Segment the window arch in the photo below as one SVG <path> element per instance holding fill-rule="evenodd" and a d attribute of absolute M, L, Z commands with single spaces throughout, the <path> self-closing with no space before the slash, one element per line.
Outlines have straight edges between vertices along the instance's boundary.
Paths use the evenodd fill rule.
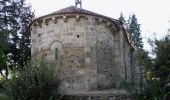
<path fill-rule="evenodd" d="M 51 55 L 53 58 L 53 60 L 60 60 L 62 57 L 62 53 L 63 55 L 62 50 L 63 46 L 61 42 L 57 41 L 53 41 L 50 45 Z"/>

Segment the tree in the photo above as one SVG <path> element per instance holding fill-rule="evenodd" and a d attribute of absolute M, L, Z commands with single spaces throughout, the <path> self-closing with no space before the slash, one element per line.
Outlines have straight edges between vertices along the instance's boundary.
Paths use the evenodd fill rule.
<path fill-rule="evenodd" d="M 170 98 L 170 37 L 168 34 L 167 36 L 160 40 L 155 39 L 152 43 L 153 51 L 151 52 L 155 54 L 155 58 L 150 59 L 148 55 L 149 54 L 143 53 L 141 57 L 141 53 L 138 53 L 138 60 L 139 60 L 141 65 L 145 66 L 144 73 L 145 78 L 144 76 L 145 83 L 143 89 L 143 90 L 140 95 L 136 96 L 139 98 L 136 100 L 170 100 L 167 98 Z"/>
<path fill-rule="evenodd" d="M 1 33 L 0 40 L 0 70 L 7 70 L 7 63 L 6 65 L 7 57 L 8 43 L 7 39 L 8 35 L 7 36 L 8 31 L 9 30 L 7 30 L 2 27 L 2 23 L 0 23 L 0 35 Z M 2 72 L 2 71 L 0 72 L 2 76 L 3 75 Z"/>
<path fill-rule="evenodd" d="M 131 42 L 136 48 L 141 48 L 139 49 L 143 48 L 143 44 L 141 35 L 140 24 L 139 25 L 136 17 L 137 16 L 133 14 L 133 15 L 129 17 L 128 22 L 127 28 Z"/>
<path fill-rule="evenodd" d="M 139 85 L 136 87 L 140 87 L 140 91 L 136 92 L 133 94 L 135 99 L 136 100 L 147 100 L 149 96 L 150 98 L 149 100 L 152 98 L 151 91 L 154 91 L 152 90 L 154 86 L 155 85 L 152 85 L 151 81 L 149 80 L 151 80 L 153 76 L 151 72 L 152 67 L 153 65 L 152 61 L 153 61 L 151 57 L 148 56 L 149 53 L 146 51 L 142 49 L 138 49 L 140 50 L 136 50 L 134 54 L 137 60 L 141 70 L 141 77 Z"/>
<path fill-rule="evenodd" d="M 158 85 L 160 89 L 160 93 L 164 93 L 165 94 L 169 92 L 170 92 L 170 37 L 168 34 L 166 37 L 160 40 L 155 40 L 155 42 L 154 42 L 156 46 L 153 50 L 153 54 L 154 52 L 156 56 L 155 61 L 153 68 L 153 73 L 155 77 L 155 79 L 157 79 L 159 83 Z"/>
<path fill-rule="evenodd" d="M 25 2 L 25 0 L 3 0 L 1 1 L 0 2 L 0 21 L 2 22 L 0 25 L 1 30 L 1 34 L 6 35 L 2 37 L 7 43 L 3 44 L 3 42 L 0 42 L 0 45 L 6 45 L 2 52 L 0 54 L 3 55 L 1 58 L 3 57 L 5 62 L 2 66 L 1 64 L 1 72 L 4 68 L 6 71 L 6 76 L 8 73 L 7 67 L 13 68 L 11 67 L 20 65 L 21 67 L 29 60 L 31 55 L 30 52 L 30 33 L 28 27 L 29 23 L 31 22 L 34 17 L 34 15 L 31 11 L 31 7 L 26 5 Z M 8 47 L 8 49 L 4 49 L 7 47 Z"/>
<path fill-rule="evenodd" d="M 0 36 L 1 34 L 0 39 L 0 71 L 1 75 L 5 75 L 2 73 L 2 70 L 5 70 L 6 71 L 6 75 L 4 76 L 7 76 L 8 72 L 8 68 L 7 63 L 8 59 L 7 55 L 8 57 L 9 43 L 9 35 L 12 31 L 13 30 L 9 29 L 8 23 L 9 25 L 9 20 L 13 20 L 10 18 L 9 18 L 8 14 L 10 14 L 11 9 L 9 9 L 10 7 L 8 4 L 11 2 L 8 0 L 3 0 L 1 1 L 0 2 Z"/>
<path fill-rule="evenodd" d="M 9 58 L 12 59 L 14 62 L 14 64 L 22 66 L 29 60 L 30 60 L 31 56 L 30 45 L 30 32 L 28 28 L 29 24 L 32 20 L 34 16 L 35 15 L 31 12 L 30 7 L 31 6 L 26 6 L 25 1 L 26 0 L 19 0 L 13 3 L 14 7 L 15 8 L 16 8 L 18 15 L 17 13 L 18 17 L 15 19 L 17 19 L 17 23 L 16 24 L 15 23 L 13 28 L 16 29 L 16 33 L 14 34 L 12 34 L 12 39 L 13 43 L 11 43 L 11 47 L 10 50 L 12 51 L 10 51 L 13 55 Z"/>
<path fill-rule="evenodd" d="M 126 23 L 126 21 L 124 17 L 122 11 L 120 14 L 119 20 L 124 27 L 125 27 Z"/>

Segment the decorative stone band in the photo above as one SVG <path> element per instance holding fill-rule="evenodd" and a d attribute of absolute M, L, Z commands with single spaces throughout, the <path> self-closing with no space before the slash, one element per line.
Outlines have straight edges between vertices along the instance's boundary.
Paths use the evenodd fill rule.
<path fill-rule="evenodd" d="M 53 21 L 56 25 L 58 19 L 62 18 L 63 20 L 63 22 L 67 22 L 68 18 L 75 18 L 77 23 L 80 19 L 81 18 L 85 18 L 87 20 L 85 16 L 86 16 L 88 15 L 78 14 L 63 14 L 65 15 L 60 15 L 50 16 L 52 17 L 48 16 L 47 18 L 44 18 L 34 22 L 32 25 L 33 26 L 29 28 L 32 29 L 32 27 L 37 27 L 38 25 L 41 29 L 42 27 L 42 23 L 45 23 L 45 25 L 49 25 L 49 21 Z M 111 23 L 109 20 L 98 17 L 96 17 L 95 20 L 97 24 L 101 24 L 104 23 L 106 27 L 110 28 L 113 32 L 114 34 L 116 32 L 117 34 L 119 30 L 117 29 L 115 24 Z"/>

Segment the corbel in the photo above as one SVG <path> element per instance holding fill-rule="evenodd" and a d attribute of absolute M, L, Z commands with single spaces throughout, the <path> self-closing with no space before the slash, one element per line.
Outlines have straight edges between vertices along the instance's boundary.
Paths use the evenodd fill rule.
<path fill-rule="evenodd" d="M 97 18 L 95 18 L 97 24 L 99 24 L 103 22 L 104 21 L 100 18 L 95 17 Z"/>
<path fill-rule="evenodd" d="M 80 15 L 76 15 L 76 21 L 77 23 L 80 19 Z"/>
<path fill-rule="evenodd" d="M 44 21 L 46 25 L 48 25 L 50 20 L 52 20 L 52 18 L 47 18 L 49 19 L 45 19 Z"/>
<path fill-rule="evenodd" d="M 115 25 L 113 23 L 111 26 L 111 30 L 113 33 L 117 33 L 118 31 Z"/>
<path fill-rule="evenodd" d="M 39 20 L 38 22 L 38 26 L 41 28 L 42 28 L 42 24 L 43 20 Z"/>
<path fill-rule="evenodd" d="M 38 22 L 36 22 L 32 25 L 35 27 L 39 26 L 38 25 Z"/>
<path fill-rule="evenodd" d="M 52 17 L 52 19 L 55 25 L 57 22 L 57 17 Z"/>
<path fill-rule="evenodd" d="M 63 17 L 63 21 L 66 22 L 67 22 L 67 16 L 64 15 Z"/>
<path fill-rule="evenodd" d="M 106 27 L 110 27 L 111 25 L 111 23 L 110 22 L 106 22 Z"/>

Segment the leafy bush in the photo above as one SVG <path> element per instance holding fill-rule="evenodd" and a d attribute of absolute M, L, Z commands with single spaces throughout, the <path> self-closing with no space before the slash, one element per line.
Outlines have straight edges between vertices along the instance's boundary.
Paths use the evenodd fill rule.
<path fill-rule="evenodd" d="M 60 70 L 61 69 L 59 65 L 54 64 L 50 64 L 43 61 L 37 61 L 39 62 L 33 61 L 24 66 L 22 69 L 14 69 L 14 71 L 10 78 L 7 82 L 5 86 L 5 93 L 9 96 L 13 98 L 13 100 L 60 100 L 62 97 L 62 92 L 60 87 L 61 83 Z M 19 66 L 18 68 L 20 68 Z"/>
<path fill-rule="evenodd" d="M 0 93 L 0 100 L 12 100 L 12 98 L 4 94 Z"/>
<path fill-rule="evenodd" d="M 1 74 L 0 76 L 0 92 L 4 91 L 3 90 L 3 86 L 5 83 L 5 79 Z"/>
<path fill-rule="evenodd" d="M 147 52 L 143 51 L 137 52 L 137 56 L 140 65 L 144 66 L 144 70 L 143 83 L 144 83 L 142 87 L 142 92 L 141 90 L 140 94 L 136 94 L 137 99 L 134 100 L 169 100 L 170 96 L 169 93 L 170 95 L 170 35 L 168 35 L 166 36 L 160 40 L 155 39 L 154 41 L 151 41 L 153 47 L 152 54 L 154 54 L 155 57 L 151 58 L 149 57 Z"/>

